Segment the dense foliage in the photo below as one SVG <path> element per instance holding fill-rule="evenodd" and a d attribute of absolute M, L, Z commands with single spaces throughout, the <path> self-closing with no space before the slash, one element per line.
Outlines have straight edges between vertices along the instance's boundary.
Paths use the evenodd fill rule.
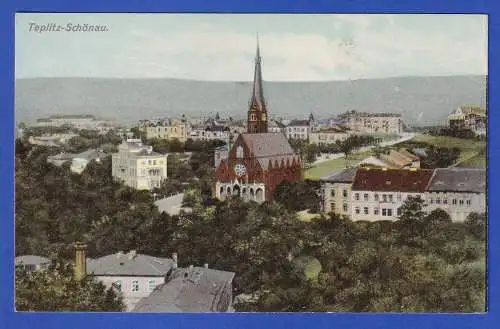
<path fill-rule="evenodd" d="M 482 312 L 485 306 L 485 250 L 486 218 L 485 214 L 472 214 L 465 223 L 452 223 L 445 212 L 438 210 L 428 213 L 422 210 L 423 201 L 411 197 L 402 208 L 400 220 L 395 222 L 355 222 L 333 215 L 319 215 L 309 222 L 299 220 L 295 212 L 307 204 L 298 202 L 304 196 L 301 188 L 316 191 L 313 183 L 282 184 L 277 193 L 277 202 L 260 204 L 240 202 L 239 198 L 218 202 L 200 197 L 204 179 L 209 186 L 212 150 L 194 152 L 188 161 L 179 156 L 171 164 L 172 181 L 180 182 L 179 189 L 191 189 L 185 201 L 194 211 L 174 216 L 159 214 L 149 193 L 132 190 L 111 179 L 111 159 L 90 163 L 81 175 L 72 174 L 67 166 L 57 167 L 46 163 L 48 149 L 30 146 L 17 140 L 16 149 L 16 254 L 58 255 L 67 259 L 73 258 L 71 243 L 81 239 L 88 243 L 90 258 L 133 249 L 156 256 L 166 257 L 177 251 L 181 266 L 209 263 L 210 267 L 235 272 L 235 294 L 248 294 L 254 298 L 237 298 L 237 309 L 243 311 L 411 311 Z M 187 178 L 193 176 L 200 178 L 193 182 Z M 316 202 L 311 192 L 310 204 Z"/>
<path fill-rule="evenodd" d="M 122 311 L 124 308 L 122 297 L 117 295 L 112 289 L 106 289 L 102 283 L 89 278 L 79 281 L 74 280 L 73 271 L 71 266 L 56 262 L 50 266 L 47 270 L 27 272 L 22 266 L 16 267 L 15 285 L 16 307 L 16 311 L 79 311 L 83 312 L 88 311 Z"/>

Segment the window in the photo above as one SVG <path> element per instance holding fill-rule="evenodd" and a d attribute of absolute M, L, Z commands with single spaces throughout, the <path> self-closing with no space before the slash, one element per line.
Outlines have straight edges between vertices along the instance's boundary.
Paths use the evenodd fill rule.
<path fill-rule="evenodd" d="M 382 216 L 387 216 L 387 210 L 388 209 L 384 208 L 382 210 Z"/>
<path fill-rule="evenodd" d="M 368 207 L 364 207 L 364 214 L 367 215 L 369 214 L 369 208 Z"/>
<path fill-rule="evenodd" d="M 392 216 L 392 209 L 387 209 L 387 212 L 388 216 Z"/>
<path fill-rule="evenodd" d="M 389 196 L 388 194 L 389 200 L 389 202 L 393 202 L 393 196 L 391 193 Z"/>
<path fill-rule="evenodd" d="M 156 160 L 153 160 L 153 165 L 156 165 Z"/>
<path fill-rule="evenodd" d="M 357 193 L 355 195 L 355 200 L 359 201 L 360 199 L 360 195 L 361 194 Z"/>
<path fill-rule="evenodd" d="M 383 202 L 387 202 L 387 195 L 385 194 L 382 195 Z"/>
<path fill-rule="evenodd" d="M 237 159 L 238 158 L 243 158 L 243 148 L 242 146 L 238 146 L 236 152 Z"/>
<path fill-rule="evenodd" d="M 156 286 L 156 282 L 154 280 L 150 280 L 149 279 L 148 284 L 149 291 L 153 291 L 154 290 Z"/>
<path fill-rule="evenodd" d="M 330 195 L 331 197 L 335 197 L 335 190 L 333 189 L 330 190 Z"/>
<path fill-rule="evenodd" d="M 440 198 L 436 198 L 436 204 L 441 204 L 441 199 Z"/>
<path fill-rule="evenodd" d="M 459 205 L 462 206 L 464 205 L 464 200 L 460 199 L 462 200 L 459 200 Z"/>
<path fill-rule="evenodd" d="M 375 201 L 379 201 L 379 195 L 376 193 L 374 196 Z"/>
<path fill-rule="evenodd" d="M 335 205 L 335 204 L 336 203 L 332 202 L 330 204 L 330 209 L 331 211 L 335 211 L 335 207 L 336 209 Z"/>
<path fill-rule="evenodd" d="M 152 161 L 150 160 L 148 160 L 148 165 L 151 165 Z"/>
<path fill-rule="evenodd" d="M 471 206 L 471 200 L 467 200 L 466 202 L 467 206 Z"/>
<path fill-rule="evenodd" d="M 347 212 L 348 211 L 348 207 L 347 203 L 344 203 L 343 206 L 343 212 Z"/>
<path fill-rule="evenodd" d="M 433 204 L 434 203 L 434 199 L 432 198 L 430 198 L 430 204 Z"/>
<path fill-rule="evenodd" d="M 348 197 L 348 194 L 347 189 L 344 189 L 343 192 L 343 197 L 346 198 Z"/>
<path fill-rule="evenodd" d="M 379 208 L 374 208 L 373 211 L 374 215 L 379 215 Z"/>
<path fill-rule="evenodd" d="M 366 192 L 364 195 L 364 201 L 368 201 L 369 200 L 369 196 Z"/>
<path fill-rule="evenodd" d="M 456 205 L 457 203 L 457 199 L 453 199 L 452 202 L 453 205 Z"/>
<path fill-rule="evenodd" d="M 355 213 L 358 214 L 360 214 L 360 208 L 358 207 L 355 208 Z"/>
<path fill-rule="evenodd" d="M 401 193 L 398 193 L 397 196 L 397 200 L 400 201 L 402 200 L 402 196 Z"/>
<path fill-rule="evenodd" d="M 132 292 L 136 292 L 139 291 L 139 282 L 138 280 L 134 280 L 133 282 L 132 280 Z"/>

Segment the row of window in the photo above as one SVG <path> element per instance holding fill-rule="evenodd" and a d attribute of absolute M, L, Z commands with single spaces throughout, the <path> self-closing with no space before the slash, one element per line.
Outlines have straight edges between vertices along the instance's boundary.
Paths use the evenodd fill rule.
<path fill-rule="evenodd" d="M 471 206 L 471 201 L 470 199 L 466 200 L 460 199 L 461 200 L 456 199 L 452 199 L 452 204 L 455 205 L 459 204 L 457 205 L 463 206 L 465 203 L 467 206 Z M 431 198 L 429 201 L 430 204 L 448 204 L 448 199 L 444 198 L 443 199 L 439 198 L 433 199 L 435 198 Z"/>
<path fill-rule="evenodd" d="M 138 280 L 134 280 L 132 281 L 131 290 L 133 292 L 138 292 L 140 289 L 139 281 Z M 157 285 L 157 284 L 155 280 L 149 280 L 148 283 L 148 290 L 152 292 Z M 120 280 L 113 282 L 113 285 L 117 290 L 121 292 L 122 290 L 122 281 Z"/>
<path fill-rule="evenodd" d="M 347 203 L 343 203 L 343 205 L 342 209 L 344 213 L 347 212 L 348 212 L 348 207 Z M 330 205 L 331 210 L 334 211 L 335 211 L 336 207 L 336 204 L 333 202 L 331 202 Z"/>
<path fill-rule="evenodd" d="M 374 195 L 374 201 L 391 202 L 395 201 L 394 200 L 394 196 L 391 194 L 382 194 L 380 195 L 376 193 Z M 360 201 L 361 199 L 361 194 L 356 192 L 354 196 L 356 201 Z M 366 201 L 370 201 L 370 198 L 368 193 L 364 193 L 363 196 L 363 200 Z M 343 197 L 346 198 L 348 197 L 348 193 L 347 189 L 343 189 Z M 331 188 L 330 193 L 331 197 L 335 197 L 335 190 Z M 402 195 L 398 193 L 396 197 L 397 197 L 398 202 L 402 200 Z"/>
<path fill-rule="evenodd" d="M 377 207 L 373 209 L 373 215 L 380 215 L 389 217 L 393 216 L 393 209 L 389 208 L 383 208 L 381 209 Z M 363 207 L 363 214 L 366 215 L 370 215 L 370 211 L 369 207 Z M 359 207 L 355 207 L 355 214 L 359 215 L 360 213 L 361 215 L 361 208 Z M 396 212 L 398 217 L 400 214 L 400 208 L 398 208 Z"/>

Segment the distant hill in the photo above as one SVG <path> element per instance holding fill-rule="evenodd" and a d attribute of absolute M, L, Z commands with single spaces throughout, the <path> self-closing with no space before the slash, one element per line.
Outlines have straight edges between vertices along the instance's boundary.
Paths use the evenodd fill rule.
<path fill-rule="evenodd" d="M 123 123 L 132 123 L 142 118 L 174 116 L 183 114 L 195 116 L 218 112 L 222 115 L 237 117 L 245 117 L 251 90 L 251 82 L 217 82 L 174 79 L 118 79 L 96 78 L 35 78 L 15 80 L 16 121 L 33 122 L 36 118 L 54 114 L 91 114 L 114 119 Z M 451 77 L 410 77 L 345 81 L 313 82 L 265 82 L 265 94 L 271 115 L 305 116 L 312 111 L 316 117 L 329 117 L 351 109 L 369 112 L 385 112 L 392 111 L 401 113 L 409 124 L 428 125 L 444 122 L 447 115 L 458 106 L 464 104 L 475 104 L 486 106 L 486 76 L 453 76 Z"/>

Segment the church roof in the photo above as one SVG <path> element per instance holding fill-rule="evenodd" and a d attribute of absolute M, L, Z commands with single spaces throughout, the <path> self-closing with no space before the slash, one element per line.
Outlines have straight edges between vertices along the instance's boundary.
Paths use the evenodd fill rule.
<path fill-rule="evenodd" d="M 294 158 L 298 161 L 298 157 L 290 145 L 285 136 L 281 133 L 259 133 L 255 134 L 243 133 L 241 137 L 250 150 L 251 153 L 257 158 L 263 169 L 267 169 L 269 160 L 281 162 L 282 158 L 286 163 L 286 159 L 292 162 Z"/>

